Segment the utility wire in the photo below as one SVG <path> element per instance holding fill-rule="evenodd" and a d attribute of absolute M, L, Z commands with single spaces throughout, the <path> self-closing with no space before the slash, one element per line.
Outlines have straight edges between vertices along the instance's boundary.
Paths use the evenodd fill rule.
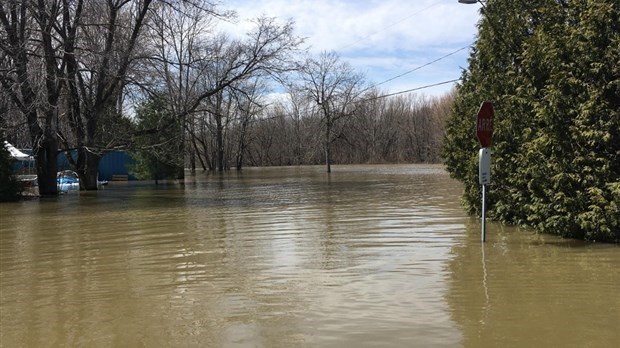
<path fill-rule="evenodd" d="M 353 102 L 353 104 L 361 103 L 369 101 L 381 99 L 393 96 L 402 94 L 416 91 L 438 86 L 456 82 L 460 81 L 463 78 L 454 79 L 417 87 L 401 91 L 385 94 L 377 96 L 370 97 L 358 100 Z M 300 110 L 298 113 L 306 113 L 312 109 L 314 109 L 314 105 Z M 274 117 L 270 117 L 269 119 Z"/>
<path fill-rule="evenodd" d="M 354 104 L 361 103 L 369 101 L 381 99 L 397 95 L 411 92 L 425 89 L 446 84 L 457 82 L 461 80 L 461 78 L 456 78 L 458 79 L 449 80 L 423 86 L 417 87 L 410 89 L 377 96 L 362 99 L 352 102 Z M 267 120 L 276 119 L 282 116 L 293 116 L 293 113 L 285 113 L 280 115 L 274 116 L 264 117 L 259 120 Z M 305 114 L 314 109 L 314 106 L 309 106 L 304 108 L 297 111 L 297 114 Z"/>
<path fill-rule="evenodd" d="M 370 86 L 362 91 L 363 92 L 399 78 L 416 71 L 433 64 L 444 59 L 457 53 L 470 47 L 471 47 L 471 45 L 467 45 L 460 48 L 445 55 L 434 60 L 417 67 L 405 72 L 376 84 Z"/>
<path fill-rule="evenodd" d="M 440 61 L 461 51 L 471 47 L 471 44 L 460 48 L 434 60 L 417 67 L 393 77 L 383 81 L 379 83 L 374 84 L 360 92 L 361 93 L 399 78 L 404 76 Z M 342 50 L 352 46 L 377 34 L 390 28 L 395 26 L 400 23 L 431 8 L 438 5 L 442 1 L 436 1 L 430 5 L 415 12 L 395 22 L 360 39 L 340 48 Z M 412 90 L 418 90 L 424 88 L 415 88 Z M 400 94 L 402 92 L 396 92 L 396 94 Z"/>
<path fill-rule="evenodd" d="M 423 86 L 413 88 L 397 92 L 390 93 L 378 96 L 368 98 L 357 101 L 358 102 L 362 102 L 380 99 L 396 95 L 407 93 L 424 89 L 442 85 L 456 82 L 461 80 L 461 78 L 457 78 L 457 79 L 450 80 Z"/>

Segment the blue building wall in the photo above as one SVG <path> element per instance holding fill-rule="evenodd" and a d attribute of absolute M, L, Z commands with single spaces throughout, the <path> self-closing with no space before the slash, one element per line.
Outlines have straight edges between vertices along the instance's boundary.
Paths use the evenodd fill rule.
<path fill-rule="evenodd" d="M 129 166 L 134 164 L 135 160 L 131 157 L 126 152 L 122 151 L 112 151 L 103 156 L 99 164 L 99 180 L 111 180 L 112 175 L 128 175 L 129 180 L 137 180 L 134 176 L 129 173 Z"/>
<path fill-rule="evenodd" d="M 123 151 L 110 151 L 103 156 L 99 164 L 99 180 L 105 180 L 110 181 L 113 175 L 128 175 L 128 180 L 137 180 L 137 178 L 129 173 L 129 167 L 135 163 L 135 160 L 127 153 Z M 14 166 L 14 172 L 22 172 L 31 171 L 36 173 L 36 169 L 33 161 L 15 161 Z M 58 169 L 59 171 L 72 169 L 64 151 L 58 153 L 57 161 Z M 22 151 L 30 155 L 32 154 L 32 149 L 23 149 Z M 72 151 L 71 154 L 74 159 L 77 159 L 77 151 Z"/>
<path fill-rule="evenodd" d="M 99 163 L 99 180 L 111 180 L 113 175 L 128 175 L 129 180 L 136 180 L 136 177 L 129 173 L 129 166 L 134 164 L 135 160 L 123 151 L 112 151 L 105 154 L 101 159 Z M 59 152 L 57 161 L 58 165 L 58 171 L 72 169 L 64 152 Z M 77 156 L 77 151 L 72 151 L 71 154 L 75 160 Z"/>

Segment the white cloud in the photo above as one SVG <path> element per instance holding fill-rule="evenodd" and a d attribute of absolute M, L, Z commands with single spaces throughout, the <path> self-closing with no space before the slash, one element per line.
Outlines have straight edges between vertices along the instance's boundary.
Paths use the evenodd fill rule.
<path fill-rule="evenodd" d="M 475 26 L 478 16 L 476 6 L 467 6 L 459 4 L 456 0 L 395 0 L 373 1 L 285 0 L 266 0 L 260 1 L 236 0 L 225 3 L 229 8 L 238 12 L 240 21 L 236 27 L 245 32 L 249 27 L 247 20 L 262 15 L 283 19 L 295 19 L 298 34 L 307 38 L 316 51 L 368 48 L 379 49 L 413 49 L 421 45 L 446 44 L 458 42 L 471 41 L 476 31 Z"/>
<path fill-rule="evenodd" d="M 263 15 L 279 18 L 283 21 L 292 19 L 296 22 L 295 29 L 298 36 L 305 37 L 312 53 L 334 50 L 361 72 L 367 73 L 374 82 L 380 82 L 436 59 L 450 52 L 473 42 L 475 37 L 479 6 L 475 5 L 461 5 L 455 0 L 256 0 L 232 0 L 225 2 L 226 8 L 237 11 L 239 18 L 236 24 L 225 29 L 240 34 L 248 31 L 251 27 L 250 19 Z M 407 81 L 406 85 L 413 88 L 431 81 L 414 78 L 423 76 L 423 69 L 431 71 L 440 67 L 450 79 L 460 76 L 460 68 L 466 65 L 467 50 L 451 58 L 424 68 L 399 81 L 381 86 L 393 91 L 404 86 L 402 81 Z M 441 78 L 442 74 L 425 72 L 437 78 Z"/>

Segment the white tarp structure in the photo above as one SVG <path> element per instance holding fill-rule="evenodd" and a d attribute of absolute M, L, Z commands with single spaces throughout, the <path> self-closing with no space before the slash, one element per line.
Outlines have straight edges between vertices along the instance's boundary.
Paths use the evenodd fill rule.
<path fill-rule="evenodd" d="M 4 146 L 10 153 L 12 157 L 20 161 L 29 161 L 33 160 L 33 157 L 29 155 L 22 152 L 6 141 L 4 141 Z"/>

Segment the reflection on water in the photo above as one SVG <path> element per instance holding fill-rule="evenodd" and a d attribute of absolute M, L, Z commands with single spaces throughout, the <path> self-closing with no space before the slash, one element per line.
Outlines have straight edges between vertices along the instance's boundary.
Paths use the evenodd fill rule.
<path fill-rule="evenodd" d="M 464 335 L 463 346 L 472 347 L 522 346 L 539 347 L 565 346 L 578 347 L 616 347 L 620 341 L 620 262 L 620 249 L 615 245 L 593 245 L 582 242 L 532 234 L 526 231 L 495 226 L 492 239 L 483 246 L 477 240 L 480 234 L 480 224 L 468 224 L 466 231 L 467 239 L 453 248 L 455 257 L 449 262 L 450 284 L 446 299 L 450 305 L 453 318 L 458 323 Z"/>
<path fill-rule="evenodd" d="M 479 222 L 464 216 L 458 202 L 461 188 L 437 166 L 336 166 L 330 176 L 320 167 L 246 169 L 243 173 L 198 176 L 183 186 L 156 187 L 145 183 L 112 183 L 102 191 L 68 195 L 53 199 L 0 205 L 0 347 L 80 346 L 215 347 L 312 347 L 382 346 L 391 347 L 570 346 L 609 347 L 619 341 L 620 300 L 618 296 L 620 251 L 616 246 L 574 243 L 488 223 L 486 245 L 479 243 Z"/>

